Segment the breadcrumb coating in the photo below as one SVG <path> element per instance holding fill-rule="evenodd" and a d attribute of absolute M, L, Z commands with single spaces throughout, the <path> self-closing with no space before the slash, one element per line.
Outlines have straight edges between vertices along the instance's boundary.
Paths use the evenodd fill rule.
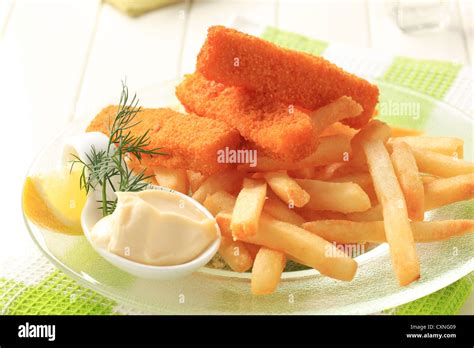
<path fill-rule="evenodd" d="M 237 129 L 244 138 L 254 144 L 259 151 L 271 157 L 288 161 L 294 161 L 304 158 L 314 150 L 317 144 L 317 139 L 310 117 L 305 113 L 268 97 L 262 93 L 252 92 L 237 87 L 226 87 L 219 83 L 208 80 L 198 73 L 186 76 L 184 81 L 176 88 L 176 95 L 187 110 L 201 116 L 222 121 Z"/>
<path fill-rule="evenodd" d="M 354 128 L 360 128 L 368 122 L 373 115 L 378 98 L 378 88 L 367 81 L 345 71 L 321 57 L 282 48 L 262 39 L 220 26 L 209 27 L 207 39 L 198 56 L 197 65 L 197 70 L 208 79 L 232 86 L 241 87 L 259 92 L 266 93 L 287 104 L 294 104 L 300 107 L 311 111 L 329 103 L 342 96 L 349 96 L 362 105 L 364 112 L 359 116 L 346 119 L 342 122 Z"/>
<path fill-rule="evenodd" d="M 226 148 L 233 149 L 238 149 L 242 139 L 237 131 L 223 122 L 201 117 L 191 114 L 182 114 L 167 108 L 160 108 L 156 109 L 143 109 L 137 114 L 136 119 L 139 123 L 131 129 L 132 134 L 138 136 L 149 130 L 150 144 L 148 148 L 161 147 L 160 151 L 168 155 L 143 156 L 141 164 L 146 167 L 163 166 L 169 168 L 189 169 L 207 175 L 233 168 L 236 164 L 218 163 L 217 158 L 218 151 Z M 87 128 L 87 132 L 97 131 L 108 135 L 109 124 L 117 114 L 117 106 L 108 106 L 101 111 L 91 122 Z"/>

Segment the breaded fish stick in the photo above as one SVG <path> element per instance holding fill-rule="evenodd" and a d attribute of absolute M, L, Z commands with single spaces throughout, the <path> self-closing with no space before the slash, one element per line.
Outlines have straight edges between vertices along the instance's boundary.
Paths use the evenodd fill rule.
<path fill-rule="evenodd" d="M 130 129 L 133 135 L 140 135 L 149 130 L 150 148 L 162 147 L 160 151 L 168 155 L 144 156 L 141 164 L 146 167 L 162 166 L 168 168 L 177 168 L 193 170 L 208 175 L 231 168 L 234 164 L 217 162 L 218 151 L 225 148 L 236 149 L 240 146 L 241 138 L 237 131 L 224 123 L 219 121 L 200 117 L 192 114 L 185 115 L 167 108 L 159 108 L 157 109 L 142 109 L 136 116 L 135 122 L 140 122 Z M 117 111 L 117 106 L 108 106 L 101 111 L 92 121 L 87 128 L 87 132 L 98 131 L 108 135 L 109 131 L 109 123 L 114 121 Z"/>
<path fill-rule="evenodd" d="M 310 118 L 307 114 L 280 102 L 272 99 L 264 94 L 247 91 L 241 88 L 227 87 L 219 83 L 205 79 L 202 75 L 196 73 L 191 75 L 187 75 L 185 79 L 176 89 L 176 95 L 188 111 L 192 112 L 198 115 L 222 121 L 237 129 L 243 137 L 254 144 L 258 150 L 270 157 L 291 162 L 304 158 L 316 149 L 317 138 Z"/>
<path fill-rule="evenodd" d="M 281 48 L 270 42 L 230 29 L 220 26 L 209 27 L 207 39 L 198 56 L 197 65 L 197 71 L 209 79 L 231 86 L 242 87 L 271 95 L 282 102 L 295 105 L 311 111 L 329 103 L 342 96 L 349 96 L 360 104 L 364 110 L 360 116 L 346 119 L 342 122 L 354 128 L 360 128 L 371 119 L 378 97 L 378 88 L 365 80 L 346 72 L 323 58 L 304 53 Z"/>

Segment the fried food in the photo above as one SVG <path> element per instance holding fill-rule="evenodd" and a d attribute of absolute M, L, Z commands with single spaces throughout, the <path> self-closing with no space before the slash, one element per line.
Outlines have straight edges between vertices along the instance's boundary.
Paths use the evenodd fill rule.
<path fill-rule="evenodd" d="M 435 179 L 424 184 L 424 211 L 428 211 L 442 207 L 456 202 L 469 200 L 474 198 L 474 174 L 468 174 L 447 178 Z M 379 204 L 363 212 L 346 214 L 348 219 L 354 221 L 377 221 L 383 219 L 382 212 L 382 206 Z"/>
<path fill-rule="evenodd" d="M 189 185 L 187 177 L 186 170 L 182 169 L 173 169 L 162 167 L 155 167 L 154 169 L 155 179 L 158 185 L 169 188 L 187 195 L 189 192 Z"/>
<path fill-rule="evenodd" d="M 222 236 L 221 243 L 219 249 L 219 253 L 232 270 L 239 272 L 244 272 L 251 268 L 253 263 L 253 259 L 244 242 L 239 241 L 235 241 L 230 237 L 226 236 Z"/>
<path fill-rule="evenodd" d="M 241 187 L 242 187 L 243 175 L 237 171 L 232 170 L 228 171 L 214 174 L 205 179 L 198 189 L 193 193 L 192 198 L 202 203 L 206 200 L 207 196 L 212 194 L 218 191 L 223 191 L 227 192 L 231 194 L 238 193 Z"/>
<path fill-rule="evenodd" d="M 393 150 L 391 157 L 393 167 L 406 201 L 408 216 L 411 220 L 420 221 L 424 220 L 424 189 L 422 180 L 416 164 L 416 161 L 409 145 L 404 142 L 397 142 L 393 144 Z"/>
<path fill-rule="evenodd" d="M 377 198 L 373 184 L 372 179 L 369 173 L 363 172 L 355 172 L 327 179 L 326 181 L 343 183 L 344 182 L 350 182 L 354 183 L 358 185 L 363 189 L 370 199 L 371 203 L 377 202 Z"/>
<path fill-rule="evenodd" d="M 264 204 L 263 211 L 273 217 L 281 221 L 290 223 L 294 225 L 299 226 L 305 222 L 304 218 L 297 213 L 291 208 L 286 204 L 281 201 L 270 189 L 267 193 L 267 198 Z"/>
<path fill-rule="evenodd" d="M 237 238 L 243 236 L 254 235 L 257 231 L 259 219 L 265 202 L 267 186 L 266 182 L 261 180 L 245 179 L 244 178 L 243 187 L 238 196 L 232 213 L 232 220 L 231 225 L 234 238 Z"/>
<path fill-rule="evenodd" d="M 316 134 L 321 135 L 324 131 L 337 122 L 360 115 L 363 111 L 361 105 L 353 100 L 351 97 L 343 96 L 332 102 L 317 109 L 309 114 L 311 118 Z"/>
<path fill-rule="evenodd" d="M 365 140 L 362 144 L 379 202 L 381 202 L 385 233 L 388 241 L 393 267 L 399 283 L 402 287 L 420 278 L 420 266 L 413 236 L 409 222 L 406 204 L 404 197 L 393 168 L 388 152 L 381 139 L 369 139 Z"/>
<path fill-rule="evenodd" d="M 270 249 L 277 250 L 298 260 L 303 264 L 318 270 L 323 274 L 330 277 L 341 280 L 349 281 L 354 278 L 357 268 L 357 263 L 334 245 L 314 234 L 294 225 L 274 219 L 263 213 L 260 218 L 257 233 L 251 236 L 243 236 L 237 239 L 250 243 L 261 245 Z M 233 234 L 231 227 L 232 214 L 220 212 L 215 218 L 220 228 L 223 235 L 229 235 Z"/>
<path fill-rule="evenodd" d="M 396 137 L 393 133 L 394 129 L 392 128 L 392 138 L 388 143 L 390 146 L 395 143 L 400 142 L 405 142 L 413 148 L 430 151 L 462 159 L 464 154 L 463 153 L 464 140 L 453 137 L 442 137 L 420 136 L 402 136 Z"/>
<path fill-rule="evenodd" d="M 309 202 L 305 206 L 305 208 L 318 211 L 322 211 L 327 210 L 335 212 L 347 213 L 356 212 L 363 212 L 370 208 L 370 199 L 360 186 L 351 182 L 335 183 L 316 180 L 296 179 L 296 181 L 301 188 L 309 194 L 310 198 Z"/>
<path fill-rule="evenodd" d="M 168 168 L 188 169 L 208 175 L 232 168 L 234 164 L 217 162 L 218 151 L 225 148 L 238 149 L 242 139 L 237 131 L 223 122 L 200 117 L 192 114 L 185 115 L 167 108 L 159 108 L 157 109 L 142 109 L 136 116 L 135 122 L 140 122 L 130 129 L 132 135 L 141 135 L 149 130 L 150 143 L 148 148 L 161 147 L 160 151 L 168 155 L 146 156 L 142 158 L 141 165 L 149 167 L 162 166 Z M 97 131 L 109 135 L 109 126 L 117 114 L 117 106 L 108 106 L 101 111 L 92 121 L 87 128 L 88 132 Z"/>
<path fill-rule="evenodd" d="M 342 220 L 322 220 L 304 223 L 302 227 L 318 235 L 328 241 L 345 244 L 360 243 L 370 242 L 379 244 L 387 242 L 383 221 L 357 222 Z M 465 234 L 474 230 L 474 220 L 447 220 L 443 221 L 434 221 L 410 222 L 415 242 L 431 242 L 448 239 L 452 237 Z"/>
<path fill-rule="evenodd" d="M 351 150 L 351 139 L 348 135 L 342 134 L 334 135 L 322 137 L 320 140 L 319 146 L 308 156 L 296 162 L 281 161 L 265 156 L 257 156 L 256 166 L 253 167 L 248 164 L 242 164 L 238 165 L 238 169 L 244 171 L 266 171 L 289 170 L 296 170 L 319 166 L 327 165 L 335 162 L 342 161 L 346 158 L 348 158 Z"/>
<path fill-rule="evenodd" d="M 298 184 L 293 178 L 289 177 L 287 173 L 283 172 L 269 172 L 264 175 L 265 179 L 272 190 L 281 200 L 290 206 L 297 207 L 302 207 L 309 202 L 310 198 L 309 194 L 301 188 Z"/>
<path fill-rule="evenodd" d="M 363 144 L 371 140 L 379 139 L 385 144 L 389 139 L 391 135 L 391 131 L 390 127 L 386 124 L 378 120 L 371 120 L 368 124 L 361 129 L 351 140 L 352 153 L 351 158 L 351 164 L 352 166 L 363 170 L 367 169 L 367 165 L 366 156 L 363 148 Z"/>
<path fill-rule="evenodd" d="M 186 171 L 188 183 L 192 193 L 196 192 L 201 185 L 206 179 L 207 177 L 200 173 L 194 171 L 188 170 Z"/>
<path fill-rule="evenodd" d="M 356 253 L 341 250 L 341 244 L 389 244 L 394 272 L 402 287 L 420 278 L 420 264 L 414 243 L 439 241 L 472 232 L 474 220 L 423 221 L 425 211 L 474 197 L 474 164 L 463 159 L 464 140 L 458 138 L 421 136 L 421 131 L 392 127 L 374 118 L 379 89 L 367 81 L 345 72 L 322 58 L 277 47 L 273 44 L 231 29 L 217 26 L 209 29 L 208 37 L 198 57 L 196 73 L 187 76 L 176 89 L 176 95 L 190 115 L 184 115 L 170 109 L 145 109 L 140 111 L 131 132 L 138 137 L 148 132 L 151 148 L 160 147 L 167 155 L 145 156 L 141 162 L 128 156 L 124 158 L 130 169 L 152 175 L 151 182 L 189 194 L 208 209 L 218 223 L 222 236 L 219 255 L 233 271 L 242 272 L 252 269 L 251 290 L 254 295 L 272 294 L 278 286 L 287 259 L 316 269 L 323 275 L 346 281 L 353 280 L 357 269 Z M 102 111 L 87 129 L 108 134 L 109 124 L 117 114 L 117 107 L 111 106 Z M 234 150 L 238 159 L 232 160 L 228 150 Z"/>
<path fill-rule="evenodd" d="M 449 156 L 434 152 L 415 148 L 411 148 L 415 157 L 417 165 L 420 171 L 426 173 L 441 177 L 450 177 L 467 174 L 474 173 L 474 163 L 463 160 L 453 156 Z"/>
<path fill-rule="evenodd" d="M 187 110 L 201 116 L 221 121 L 238 130 L 243 137 L 254 144 L 261 153 L 280 160 L 293 161 L 307 157 L 316 147 L 318 141 L 309 115 L 299 110 L 290 108 L 285 104 L 275 100 L 267 95 L 234 87 L 227 87 L 219 83 L 208 80 L 198 73 L 186 76 L 184 80 L 176 89 L 176 95 Z"/>
<path fill-rule="evenodd" d="M 429 183 L 424 186 L 425 198 L 425 209 L 426 211 L 438 208 L 442 206 L 454 203 L 454 202 L 468 200 L 474 198 L 474 174 L 467 174 L 465 175 L 461 175 L 449 178 L 444 178 L 435 180 Z"/>
<path fill-rule="evenodd" d="M 378 98 L 378 88 L 365 80 L 346 72 L 323 58 L 304 53 L 281 48 L 274 44 L 258 38 L 221 26 L 209 27 L 207 39 L 198 56 L 197 65 L 197 70 L 208 79 L 217 81 L 226 85 L 240 87 L 255 91 L 269 94 L 284 103 L 301 107 L 307 110 L 313 111 L 343 96 L 349 96 L 360 104 L 365 111 L 359 116 L 346 119 L 342 122 L 355 128 L 360 128 L 372 118 Z"/>
<path fill-rule="evenodd" d="M 251 288 L 252 294 L 257 295 L 271 294 L 275 291 L 280 281 L 281 275 L 286 263 L 286 257 L 284 253 L 264 247 L 261 247 L 258 252 L 252 269 Z"/>

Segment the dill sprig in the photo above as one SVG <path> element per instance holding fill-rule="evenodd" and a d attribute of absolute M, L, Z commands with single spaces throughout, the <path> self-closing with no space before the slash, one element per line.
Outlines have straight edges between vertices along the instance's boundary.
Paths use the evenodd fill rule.
<path fill-rule="evenodd" d="M 100 207 L 104 217 L 110 214 L 115 210 L 117 199 L 111 200 L 107 198 L 107 184 L 114 192 L 121 191 L 137 192 L 145 189 L 149 185 L 146 181 L 152 177 L 147 176 L 144 169 L 136 174 L 127 166 L 126 160 L 135 157 L 139 162 L 144 155 L 167 155 L 158 148 L 147 149 L 150 144 L 149 130 L 139 136 L 133 135 L 130 129 L 142 122 L 135 119 L 141 108 L 136 93 L 130 100 L 127 84 L 122 81 L 122 91 L 116 115 L 113 119 L 109 118 L 109 142 L 106 150 L 98 150 L 92 145 L 89 154 L 86 155 L 86 162 L 74 154 L 71 169 L 76 164 L 82 165 L 82 170 L 80 178 L 80 188 L 88 192 L 100 187 L 101 193 Z"/>

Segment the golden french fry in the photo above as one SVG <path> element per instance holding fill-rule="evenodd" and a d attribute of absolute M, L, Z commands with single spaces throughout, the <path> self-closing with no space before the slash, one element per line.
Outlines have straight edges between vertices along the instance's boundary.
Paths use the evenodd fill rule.
<path fill-rule="evenodd" d="M 280 281 L 281 275 L 286 263 L 286 258 L 284 253 L 264 247 L 261 247 L 258 252 L 255 259 L 252 270 L 251 287 L 252 294 L 257 295 L 271 294 L 275 291 Z"/>
<path fill-rule="evenodd" d="M 301 188 L 295 180 L 291 178 L 284 172 L 269 172 L 264 175 L 265 179 L 272 190 L 277 196 L 287 204 L 298 207 L 301 207 L 308 203 L 310 197 L 308 193 Z"/>
<path fill-rule="evenodd" d="M 319 211 L 311 210 L 307 208 L 299 208 L 301 209 L 297 209 L 298 214 L 302 216 L 306 221 L 327 220 L 345 220 L 347 219 L 345 214 L 337 212 L 329 211 Z M 299 227 L 302 224 L 298 224 Z"/>
<path fill-rule="evenodd" d="M 372 207 L 366 211 L 362 212 L 349 213 L 346 216 L 348 220 L 359 222 L 368 221 L 376 221 L 383 220 L 382 206 L 380 204 L 376 204 L 378 205 Z"/>
<path fill-rule="evenodd" d="M 346 125 L 339 122 L 337 122 L 333 124 L 324 129 L 320 135 L 321 137 L 337 135 L 346 135 L 350 137 L 351 139 L 357 132 L 358 131 Z"/>
<path fill-rule="evenodd" d="M 403 136 L 405 137 L 394 138 L 390 139 L 387 144 L 389 151 L 393 144 L 400 142 L 405 142 L 411 147 L 420 150 L 425 150 L 442 154 L 453 157 L 463 159 L 463 148 L 464 142 L 462 139 L 451 137 L 439 137 L 417 136 Z"/>
<path fill-rule="evenodd" d="M 354 167 L 350 166 L 348 162 L 336 162 L 325 166 L 321 166 L 314 169 L 314 174 L 308 179 L 314 179 L 318 180 L 327 181 L 336 177 L 345 175 L 351 173 L 355 171 Z"/>
<path fill-rule="evenodd" d="M 421 179 L 423 183 L 423 185 L 425 185 L 434 181 L 440 178 L 437 177 L 432 175 L 426 174 L 422 174 L 421 177 Z"/>
<path fill-rule="evenodd" d="M 172 169 L 159 166 L 154 167 L 154 175 L 157 182 L 159 186 L 166 187 L 185 194 L 189 194 L 189 187 L 187 177 L 186 170 L 182 169 Z"/>
<path fill-rule="evenodd" d="M 439 208 L 446 205 L 461 201 L 468 200 L 474 198 L 474 174 L 468 174 L 447 178 L 437 179 L 424 185 L 424 210 L 427 211 Z M 383 219 L 382 208 L 380 204 L 364 212 L 347 214 L 347 219 L 354 221 L 378 221 Z"/>
<path fill-rule="evenodd" d="M 337 176 L 328 180 L 328 181 L 337 183 L 350 182 L 354 183 L 358 185 L 363 189 L 370 199 L 371 203 L 377 202 L 377 199 L 375 191 L 372 180 L 372 178 L 369 173 L 363 172 L 355 172 L 341 176 Z"/>
<path fill-rule="evenodd" d="M 351 149 L 350 148 L 350 136 L 341 134 L 339 135 L 320 137 L 320 142 L 316 150 L 312 154 L 300 161 L 290 165 L 288 169 L 296 169 L 326 165 L 337 162 L 348 160 Z M 285 167 L 280 169 L 286 169 Z"/>
<path fill-rule="evenodd" d="M 416 136 L 419 136 L 423 134 L 423 132 L 418 130 L 405 128 L 399 127 L 391 127 L 391 136 L 394 137 Z"/>
<path fill-rule="evenodd" d="M 376 139 L 380 140 L 384 143 L 386 143 L 390 137 L 391 131 L 390 127 L 386 124 L 378 120 L 372 120 L 366 125 L 352 138 L 351 143 L 352 153 L 350 162 L 352 166 L 363 169 L 366 169 L 366 157 L 363 148 L 363 144 L 371 140 L 375 140 Z"/>
<path fill-rule="evenodd" d="M 384 221 L 385 232 L 390 249 L 394 269 L 400 285 L 407 285 L 416 280 L 420 277 L 420 266 L 411 229 L 410 227 L 406 205 L 400 186 L 398 182 L 388 153 L 382 140 L 377 139 L 364 142 L 362 144 L 379 202 L 381 202 Z"/>
<path fill-rule="evenodd" d="M 258 223 L 263 207 L 265 201 L 267 184 L 264 181 L 245 178 L 244 180 L 243 187 L 238 196 L 232 213 L 232 230 L 234 238 L 239 238 L 243 236 L 253 235 L 257 232 Z"/>
<path fill-rule="evenodd" d="M 378 244 L 387 242 L 383 221 L 361 222 L 356 222 L 344 220 L 323 220 L 304 223 L 303 228 L 318 235 L 328 241 L 345 244 L 372 242 Z M 411 222 L 410 224 L 415 242 L 430 242 L 442 240 L 474 231 L 474 220 L 447 220 L 445 221 L 419 221 Z"/>
<path fill-rule="evenodd" d="M 422 181 L 412 152 L 410 146 L 403 142 L 395 142 L 393 145 L 393 151 L 391 155 L 392 164 L 399 183 L 405 198 L 409 219 L 417 221 L 422 221 L 424 218 L 424 190 Z"/>
<path fill-rule="evenodd" d="M 201 203 L 203 203 L 207 196 L 215 192 L 220 191 L 225 191 L 231 193 L 236 193 L 240 189 L 244 175 L 237 171 L 233 170 L 212 175 L 205 179 L 205 180 L 193 194 L 192 197 Z"/>
<path fill-rule="evenodd" d="M 219 253 L 232 270 L 239 272 L 244 272 L 248 270 L 252 267 L 253 263 L 253 259 L 251 255 L 244 242 L 239 241 L 235 241 L 230 237 L 226 236 L 222 236 L 221 243 L 219 249 Z"/>
<path fill-rule="evenodd" d="M 270 217 L 266 214 L 262 214 L 260 218 L 258 229 L 256 234 L 252 235 L 246 235 L 239 239 L 249 243 L 261 245 L 271 249 L 280 251 L 297 259 L 303 264 L 316 269 L 323 274 L 336 279 L 349 281 L 354 278 L 357 268 L 357 263 L 334 245 L 315 235 L 301 228 L 285 222 L 279 221 Z M 231 224 L 232 214 L 221 212 L 215 217 L 224 235 L 231 233 Z"/>
<path fill-rule="evenodd" d="M 335 162 L 343 161 L 347 158 L 348 159 L 350 152 L 350 136 L 340 134 L 342 135 L 337 135 L 321 137 L 319 145 L 314 152 L 307 157 L 297 162 L 285 162 L 263 156 L 257 156 L 257 163 L 255 167 L 251 167 L 247 164 L 238 165 L 238 169 L 242 171 L 267 171 L 290 170 L 295 170 L 310 167 L 326 165 Z"/>
<path fill-rule="evenodd" d="M 313 179 L 318 180 L 327 181 L 334 177 L 334 175 L 337 171 L 337 170 L 345 165 L 345 163 L 343 162 L 336 162 L 334 163 L 329 165 L 317 167 L 315 168 L 314 169 L 313 175 L 310 177 L 304 177 L 301 179 Z M 295 176 L 297 178 L 301 178 L 296 176 Z"/>
<path fill-rule="evenodd" d="M 425 150 L 421 150 L 413 147 L 412 149 L 419 171 L 441 177 L 449 177 L 467 174 L 474 173 L 474 163 L 459 159 L 453 156 L 449 156 Z"/>
<path fill-rule="evenodd" d="M 350 97 L 346 96 L 342 96 L 334 101 L 310 113 L 309 116 L 311 117 L 314 129 L 316 134 L 319 134 L 329 126 L 343 119 L 358 116 L 363 110 L 360 104 L 359 104 Z"/>
<path fill-rule="evenodd" d="M 207 196 L 203 204 L 214 216 L 221 211 L 232 211 L 234 207 L 236 199 L 235 197 L 227 192 L 223 191 L 219 191 Z"/>
<path fill-rule="evenodd" d="M 371 242 L 380 244 L 386 242 L 386 240 L 383 221 L 357 222 L 345 220 L 318 220 L 304 223 L 302 227 L 328 241 L 344 244 L 358 243 Z"/>
<path fill-rule="evenodd" d="M 299 226 L 306 221 L 292 209 L 291 209 L 285 204 L 271 191 L 267 191 L 267 198 L 264 204 L 263 211 L 272 216 L 278 219 Z M 211 195 L 208 195 L 203 205 L 215 216 L 218 212 L 225 211 L 232 212 L 236 201 L 236 197 L 224 191 L 218 191 Z"/>
<path fill-rule="evenodd" d="M 192 170 L 187 170 L 186 172 L 190 188 L 193 193 L 197 191 L 201 184 L 206 180 L 206 176 L 198 172 L 190 171 Z"/>
<path fill-rule="evenodd" d="M 456 202 L 474 198 L 474 174 L 463 175 L 440 179 L 435 180 L 425 185 L 424 189 L 425 195 L 425 209 L 426 211 L 434 209 Z"/>
<path fill-rule="evenodd" d="M 305 206 L 306 208 L 314 210 L 327 210 L 344 213 L 359 212 L 365 211 L 370 208 L 370 202 L 369 198 L 362 188 L 358 185 L 350 182 L 344 183 L 335 183 L 316 180 L 296 179 L 296 181 L 310 196 L 310 200 Z"/>
<path fill-rule="evenodd" d="M 267 198 L 264 205 L 263 211 L 277 219 L 286 222 L 299 226 L 305 221 L 302 217 L 286 204 L 281 201 L 272 191 L 267 191 Z"/>

